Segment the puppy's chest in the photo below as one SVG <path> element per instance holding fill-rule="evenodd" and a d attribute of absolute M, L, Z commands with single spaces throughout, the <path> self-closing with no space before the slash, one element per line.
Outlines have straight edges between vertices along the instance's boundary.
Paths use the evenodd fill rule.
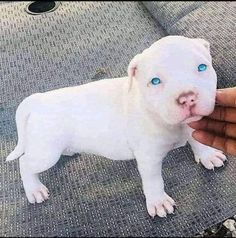
<path fill-rule="evenodd" d="M 184 128 L 180 127 L 181 128 L 175 128 L 175 130 L 173 130 L 168 133 L 169 135 L 167 139 L 167 143 L 170 145 L 170 149 L 173 149 L 184 146 L 186 145 L 188 136 L 187 132 Z"/>

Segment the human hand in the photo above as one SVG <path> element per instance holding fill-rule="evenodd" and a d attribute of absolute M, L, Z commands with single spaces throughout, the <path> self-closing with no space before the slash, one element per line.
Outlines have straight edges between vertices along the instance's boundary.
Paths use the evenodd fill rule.
<path fill-rule="evenodd" d="M 221 150 L 227 154 L 236 155 L 236 87 L 231 88 L 221 89 L 217 91 L 216 100 L 216 106 L 212 114 L 204 118 L 199 121 L 190 123 L 187 125 L 196 130 L 192 134 L 193 138 L 201 143 L 215 148 Z"/>

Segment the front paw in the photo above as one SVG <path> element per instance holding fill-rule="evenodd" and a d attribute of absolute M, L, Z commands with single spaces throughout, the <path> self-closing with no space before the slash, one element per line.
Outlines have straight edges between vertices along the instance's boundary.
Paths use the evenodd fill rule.
<path fill-rule="evenodd" d="M 195 159 L 197 163 L 201 162 L 202 165 L 206 168 L 210 170 L 214 169 L 214 167 L 220 167 L 224 165 L 224 161 L 228 160 L 227 159 L 225 155 L 224 155 L 222 151 L 211 148 L 208 150 L 200 152 L 202 153 L 195 154 Z"/>
<path fill-rule="evenodd" d="M 163 197 L 162 198 L 158 197 L 155 199 L 148 200 L 148 197 L 146 201 L 148 213 L 153 219 L 156 215 L 160 217 L 166 217 L 168 213 L 169 214 L 170 214 L 174 212 L 175 201 L 169 196 L 165 193 Z"/>
<path fill-rule="evenodd" d="M 26 195 L 29 202 L 33 204 L 37 203 L 41 203 L 45 201 L 49 198 L 49 191 L 46 186 L 45 186 L 42 184 L 41 183 L 38 187 L 33 190 L 29 190 L 25 188 Z"/>

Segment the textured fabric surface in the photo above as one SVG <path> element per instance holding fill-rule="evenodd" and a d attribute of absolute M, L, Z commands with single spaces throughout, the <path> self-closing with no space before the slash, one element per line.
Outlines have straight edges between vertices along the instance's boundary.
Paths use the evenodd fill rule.
<path fill-rule="evenodd" d="M 166 30 L 167 30 L 175 23 L 180 19 L 199 7 L 205 3 L 204 1 L 143 1 L 142 3 L 145 5 L 151 14 L 162 27 Z"/>
<path fill-rule="evenodd" d="M 5 159 L 16 144 L 16 128 L 14 118 L 16 107 L 27 96 L 35 92 L 42 92 L 62 87 L 77 85 L 104 78 L 125 76 L 128 63 L 133 56 L 144 49 L 165 34 L 159 25 L 153 21 L 147 10 L 140 2 L 63 2 L 55 12 L 39 16 L 33 16 L 23 12 L 27 2 L 11 3 L 0 6 L 0 132 L 0 236 L 147 236 L 190 236 L 234 214 L 236 205 L 234 184 L 236 179 L 236 160 L 230 160 L 224 168 L 208 171 L 194 162 L 193 155 L 189 147 L 178 149 L 168 154 L 163 165 L 163 174 L 167 192 L 179 203 L 175 214 L 165 219 L 156 218 L 152 220 L 147 213 L 145 206 L 145 201 L 141 186 L 141 181 L 135 161 L 110 161 L 105 158 L 86 154 L 76 155 L 72 157 L 62 157 L 58 164 L 41 174 L 41 180 L 49 188 L 51 196 L 49 200 L 43 204 L 31 205 L 27 202 L 20 179 L 18 160 L 6 164 Z"/>
<path fill-rule="evenodd" d="M 218 87 L 220 88 L 236 86 L 236 64 L 235 66 L 236 58 L 236 2 L 208 2 L 203 5 L 190 13 L 186 16 L 182 18 L 170 27 L 167 32 L 172 35 L 183 35 L 189 37 L 198 37 L 203 38 L 209 41 L 211 45 L 211 52 L 213 59 L 213 65 L 216 70 L 218 77 Z"/>

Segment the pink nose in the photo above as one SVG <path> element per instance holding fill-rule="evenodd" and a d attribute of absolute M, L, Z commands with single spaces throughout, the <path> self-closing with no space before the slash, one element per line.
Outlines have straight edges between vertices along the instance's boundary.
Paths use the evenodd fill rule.
<path fill-rule="evenodd" d="M 196 104 L 197 96 L 194 92 L 190 91 L 191 92 L 181 94 L 178 98 L 177 101 L 178 104 L 181 105 L 189 107 L 194 106 Z"/>

